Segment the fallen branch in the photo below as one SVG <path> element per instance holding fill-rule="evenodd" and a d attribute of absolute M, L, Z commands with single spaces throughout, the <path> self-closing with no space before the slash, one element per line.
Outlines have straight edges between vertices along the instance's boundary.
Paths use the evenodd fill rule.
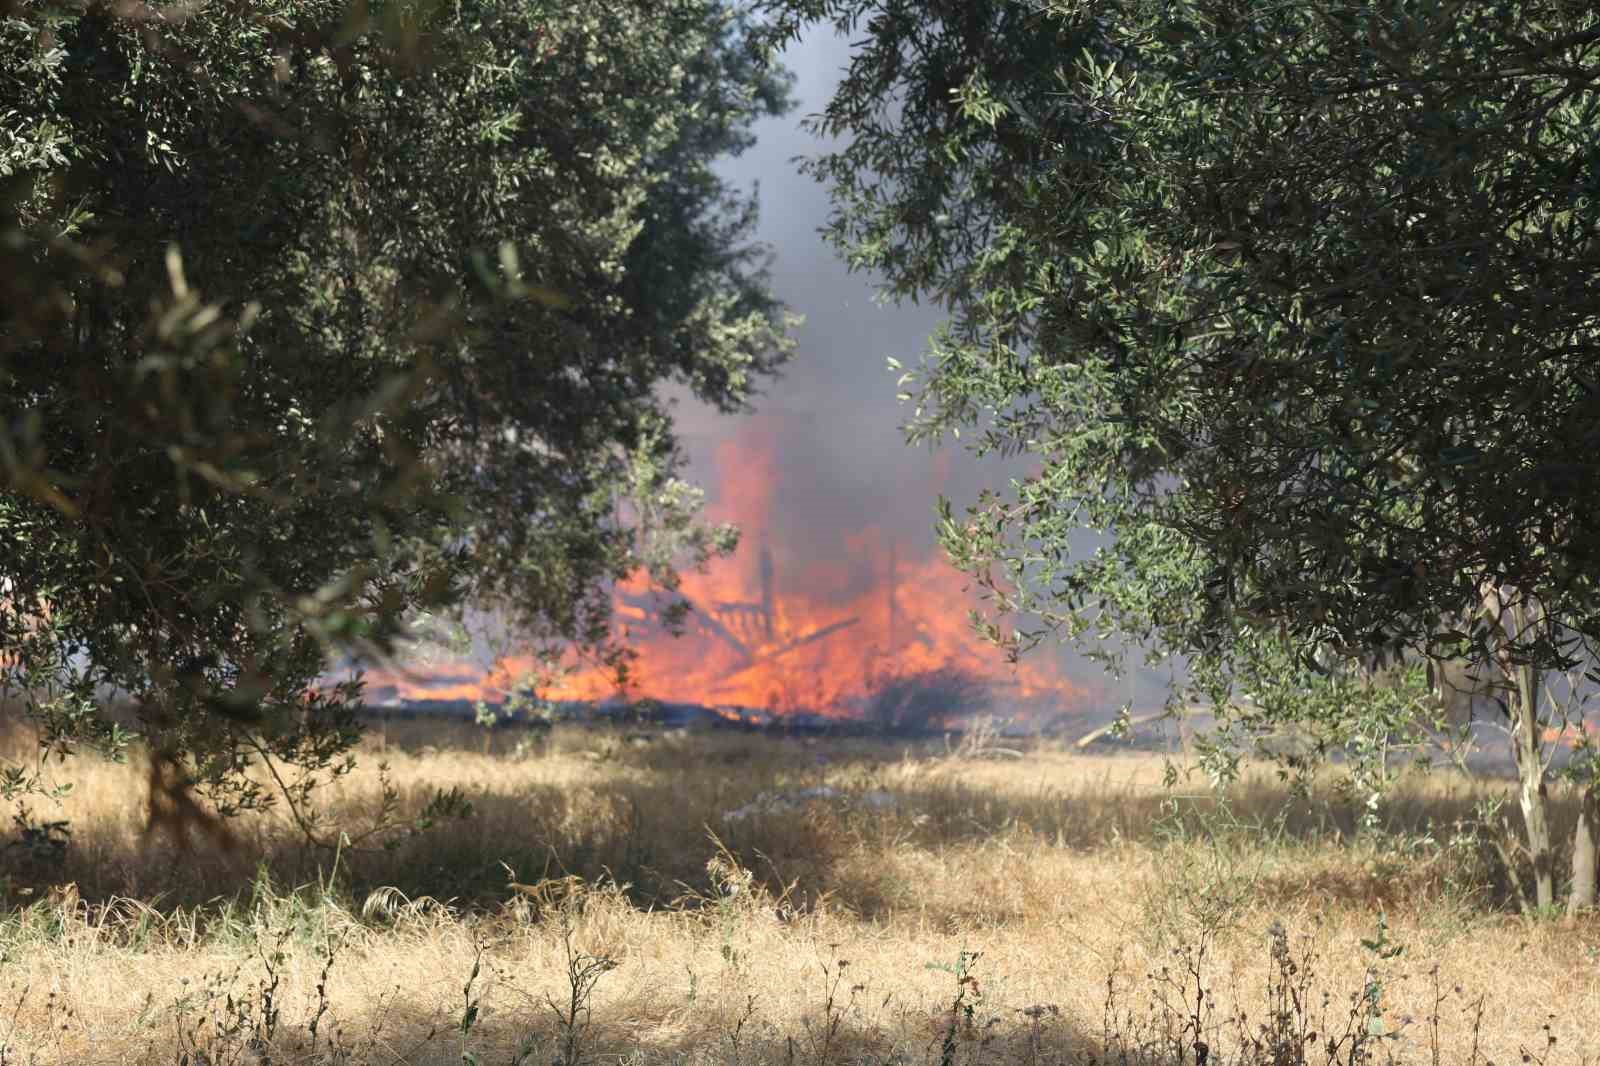
<path fill-rule="evenodd" d="M 1126 719 L 1117 719 L 1088 733 L 1075 742 L 1075 749 L 1084 750 L 1096 741 L 1120 728 L 1131 728 L 1158 720 L 1173 712 L 1165 710 L 1130 717 Z M 1186 708 L 1176 714 L 1186 714 L 1191 713 L 1190 709 Z"/>

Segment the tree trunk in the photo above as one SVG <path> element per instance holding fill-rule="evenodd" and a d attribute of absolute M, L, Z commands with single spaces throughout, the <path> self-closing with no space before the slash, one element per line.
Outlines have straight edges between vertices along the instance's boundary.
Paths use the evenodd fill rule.
<path fill-rule="evenodd" d="M 1523 665 L 1515 668 L 1518 684 L 1513 710 L 1512 748 L 1519 780 L 1519 803 L 1527 832 L 1529 854 L 1534 870 L 1537 906 L 1542 910 L 1554 905 L 1554 854 L 1548 820 L 1548 802 L 1538 718 L 1537 681 L 1533 668 Z"/>
<path fill-rule="evenodd" d="M 1578 823 L 1575 834 L 1571 886 L 1567 909 L 1568 918 L 1576 918 L 1581 911 L 1594 908 L 1597 903 L 1597 886 L 1600 882 L 1600 781 L 1592 781 L 1581 794 Z"/>
<path fill-rule="evenodd" d="M 1535 876 L 1535 904 L 1543 912 L 1555 905 L 1555 858 L 1548 817 L 1548 794 L 1545 780 L 1540 715 L 1540 673 L 1533 666 L 1502 660 L 1502 669 L 1510 686 L 1506 701 L 1511 717 L 1511 745 L 1519 782 L 1519 802 L 1528 838 L 1528 852 Z M 1519 604 L 1510 607 L 1512 626 L 1507 630 L 1504 617 L 1497 617 L 1502 639 L 1509 643 L 1524 634 L 1527 624 L 1526 609 Z M 1496 596 L 1501 611 L 1505 603 Z"/>

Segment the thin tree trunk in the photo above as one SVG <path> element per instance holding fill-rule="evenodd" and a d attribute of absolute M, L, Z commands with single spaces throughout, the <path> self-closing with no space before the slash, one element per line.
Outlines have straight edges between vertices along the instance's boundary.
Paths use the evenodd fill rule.
<path fill-rule="evenodd" d="M 1539 714 L 1540 674 L 1532 665 L 1510 662 L 1508 651 L 1501 650 L 1501 668 L 1509 687 L 1506 703 L 1511 719 L 1511 746 L 1519 782 L 1519 802 L 1528 839 L 1528 854 L 1534 870 L 1536 906 L 1543 912 L 1555 905 L 1554 850 L 1548 820 L 1548 796 L 1544 773 L 1543 748 Z M 1519 603 L 1510 606 L 1510 626 L 1505 615 L 1508 606 L 1497 588 L 1485 598 L 1502 642 L 1511 644 L 1522 638 L 1528 625 L 1527 610 Z"/>
<path fill-rule="evenodd" d="M 1570 895 L 1566 912 L 1569 918 L 1576 918 L 1581 911 L 1594 908 L 1597 904 L 1597 886 L 1600 882 L 1600 781 L 1592 782 L 1581 794 L 1578 823 L 1575 834 Z"/>
<path fill-rule="evenodd" d="M 1519 782 L 1519 802 L 1527 832 L 1529 854 L 1534 870 L 1537 907 L 1543 910 L 1554 905 L 1554 852 L 1548 820 L 1548 800 L 1538 716 L 1538 688 L 1536 670 L 1526 665 L 1515 666 L 1516 683 L 1512 744 Z"/>

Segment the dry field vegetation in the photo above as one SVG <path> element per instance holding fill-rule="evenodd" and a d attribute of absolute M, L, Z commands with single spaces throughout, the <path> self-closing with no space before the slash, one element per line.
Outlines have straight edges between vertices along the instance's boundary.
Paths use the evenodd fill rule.
<path fill-rule="evenodd" d="M 205 1064 L 948 1063 L 1600 1063 L 1600 920 L 1574 926 L 1517 917 L 1495 852 L 1469 822 L 1485 786 L 1433 774 L 1397 794 L 1377 835 L 1356 832 L 1358 809 L 1334 789 L 1292 802 L 1266 769 L 1219 797 L 1198 780 L 1164 788 L 1160 756 L 1082 756 L 1043 744 L 1012 760 L 932 746 L 715 734 L 638 738 L 572 729 L 528 745 L 515 733 L 411 725 L 371 737 L 354 772 L 323 795 L 327 811 L 358 828 L 376 813 L 380 760 L 412 812 L 438 787 L 460 786 L 475 809 L 386 849 L 328 852 L 306 845 L 281 813 L 249 818 L 231 854 L 180 853 L 169 840 L 143 841 L 141 768 L 79 759 L 61 768 L 78 784 L 63 806 L 34 803 L 35 820 L 71 819 L 67 848 L 8 848 L 0 936 L 0 1062 Z M 757 799 L 809 789 L 822 791 L 790 805 Z"/>

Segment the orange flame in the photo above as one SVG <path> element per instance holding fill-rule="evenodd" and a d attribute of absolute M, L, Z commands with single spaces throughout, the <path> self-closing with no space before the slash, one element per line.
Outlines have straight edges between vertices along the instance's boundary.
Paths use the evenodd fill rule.
<path fill-rule="evenodd" d="M 718 447 L 716 490 L 707 517 L 735 523 L 742 532 L 737 552 L 683 578 L 681 592 L 692 607 L 681 636 L 665 632 L 644 579 L 629 580 L 614 590 L 614 608 L 623 638 L 638 655 L 629 668 L 630 696 L 689 703 L 757 708 L 777 713 L 805 710 L 837 716 L 859 714 L 878 683 L 951 666 L 993 683 L 997 709 L 1047 705 L 1059 711 L 1083 703 L 1094 693 L 1063 676 L 1054 662 L 1038 657 L 1013 666 L 969 628 L 968 612 L 975 603 L 964 578 L 936 550 L 912 551 L 875 525 L 843 533 L 824 560 L 806 559 L 785 539 L 780 510 L 784 479 L 774 436 L 757 423 Z M 430 666 L 422 677 L 369 676 L 369 685 L 388 684 L 404 699 L 497 700 L 535 665 L 531 657 L 512 656 L 497 661 L 489 671 L 461 661 Z M 540 693 L 552 700 L 603 700 L 619 694 L 612 673 L 589 667 L 563 676 Z"/>
<path fill-rule="evenodd" d="M 1586 741 L 1590 743 L 1600 743 L 1600 722 L 1581 720 L 1560 727 L 1548 727 L 1542 731 L 1542 741 L 1546 744 L 1559 745 L 1574 748 L 1582 746 Z"/>

